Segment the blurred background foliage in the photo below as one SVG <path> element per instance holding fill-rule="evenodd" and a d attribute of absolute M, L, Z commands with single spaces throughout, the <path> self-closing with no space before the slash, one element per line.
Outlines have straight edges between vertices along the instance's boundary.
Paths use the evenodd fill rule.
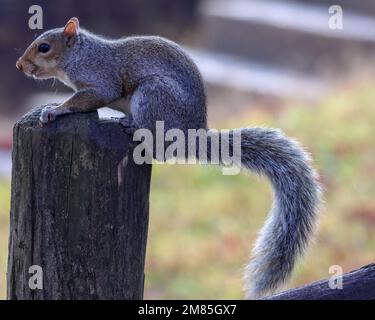
<path fill-rule="evenodd" d="M 374 261 L 375 243 L 374 229 L 375 225 L 375 99 L 373 58 L 375 54 L 375 1 L 336 0 L 344 11 L 344 30 L 332 30 L 328 28 L 330 0 L 293 1 L 255 0 L 162 0 L 62 1 L 0 0 L 0 6 L 0 156 L 0 300 L 6 297 L 6 272 L 9 222 L 12 127 L 17 118 L 36 104 L 59 100 L 68 89 L 48 81 L 36 82 L 23 76 L 13 67 L 17 58 L 40 31 L 30 30 L 27 26 L 29 5 L 38 4 L 43 8 L 45 29 L 63 25 L 70 16 L 78 16 L 83 26 L 93 31 L 113 37 L 134 34 L 160 34 L 183 44 L 201 69 L 207 87 L 209 124 L 213 128 L 235 128 L 247 126 L 268 126 L 281 128 L 286 134 L 299 140 L 312 155 L 325 190 L 325 206 L 322 211 L 320 228 L 315 241 L 305 258 L 299 263 L 288 288 L 331 276 L 328 272 L 330 265 L 340 265 L 346 272 Z M 217 167 L 154 165 L 152 180 L 149 236 L 146 263 L 145 299 L 221 299 L 242 297 L 242 269 L 248 260 L 251 248 L 271 206 L 271 189 L 267 179 L 248 174 L 225 177 Z"/>

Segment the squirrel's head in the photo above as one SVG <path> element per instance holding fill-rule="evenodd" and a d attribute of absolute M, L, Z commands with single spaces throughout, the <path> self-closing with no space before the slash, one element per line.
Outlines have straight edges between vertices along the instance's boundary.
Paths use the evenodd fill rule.
<path fill-rule="evenodd" d="M 71 49 L 77 39 L 79 32 L 79 20 L 75 17 L 68 20 L 64 28 L 59 28 L 50 30 L 44 33 L 34 40 L 26 50 L 22 56 L 16 61 L 16 66 L 19 70 L 24 72 L 27 76 L 31 76 L 38 79 L 45 79 L 58 77 L 60 69 L 59 68 L 59 63 L 66 52 Z"/>

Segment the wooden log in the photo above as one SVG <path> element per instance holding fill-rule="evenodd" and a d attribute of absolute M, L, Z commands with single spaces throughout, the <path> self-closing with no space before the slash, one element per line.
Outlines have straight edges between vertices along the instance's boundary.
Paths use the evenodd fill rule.
<path fill-rule="evenodd" d="M 38 121 L 41 110 L 40 106 L 22 118 L 14 127 L 12 186 L 9 256 L 7 280 L 7 299 L 143 299 L 144 266 L 147 237 L 151 165 L 138 165 L 134 163 L 132 153 L 134 146 L 132 140 L 115 121 L 99 120 L 97 112 L 69 115 L 58 118 L 55 122 L 41 127 Z M 43 275 L 43 289 L 30 289 L 29 282 L 31 276 L 29 268 L 34 265 L 42 267 Z"/>
<path fill-rule="evenodd" d="M 331 289 L 329 286 L 329 280 L 323 280 L 301 287 L 289 290 L 266 298 L 266 300 L 375 300 L 375 264 L 371 264 L 343 275 L 342 284 L 342 289 Z"/>

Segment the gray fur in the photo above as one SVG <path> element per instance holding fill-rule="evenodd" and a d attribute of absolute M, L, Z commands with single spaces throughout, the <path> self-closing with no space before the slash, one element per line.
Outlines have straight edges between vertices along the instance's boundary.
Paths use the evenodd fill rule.
<path fill-rule="evenodd" d="M 246 128 L 242 130 L 242 165 L 247 168 L 260 174 L 266 175 L 272 183 L 274 191 L 274 202 L 273 207 L 256 243 L 253 250 L 253 256 L 245 271 L 245 277 L 247 293 L 247 297 L 258 297 L 272 292 L 285 282 L 292 272 L 296 259 L 304 252 L 312 235 L 318 220 L 317 214 L 320 203 L 320 188 L 316 178 L 316 173 L 310 165 L 310 158 L 296 142 L 286 137 L 278 130 L 262 128 Z"/>
<path fill-rule="evenodd" d="M 73 39 L 63 35 L 63 28 L 49 30 L 36 40 L 49 40 L 61 43 L 57 58 L 57 67 L 55 77 L 67 76 L 75 94 L 60 106 L 46 110 L 42 118 L 44 122 L 53 121 L 55 117 L 66 113 L 88 111 L 104 106 L 123 97 L 129 98 L 132 116 L 121 123 L 133 132 L 137 128 L 146 128 L 155 133 L 155 121 L 164 120 L 165 130 L 176 128 L 180 129 L 187 135 L 187 129 L 207 129 L 206 98 L 202 78 L 195 64 L 178 45 L 164 38 L 151 36 L 138 36 L 115 40 L 108 40 L 81 29 Z M 285 137 L 280 131 L 262 128 L 240 128 L 242 139 L 241 149 L 242 153 L 241 166 L 268 177 L 274 188 L 274 205 L 255 245 L 252 259 L 246 270 L 245 275 L 248 297 L 260 296 L 273 291 L 289 277 L 297 258 L 305 249 L 316 225 L 320 193 L 315 173 L 311 166 L 309 157 L 296 142 Z"/>
<path fill-rule="evenodd" d="M 233 129 L 230 134 L 240 131 L 241 137 L 241 161 L 238 165 L 260 175 L 265 175 L 272 183 L 274 194 L 274 200 L 272 208 L 255 244 L 250 261 L 245 269 L 245 289 L 247 298 L 257 298 L 271 293 L 278 289 L 289 278 L 298 257 L 302 255 L 312 237 L 318 221 L 318 212 L 321 202 L 321 189 L 317 179 L 317 174 L 310 164 L 311 160 L 308 155 L 297 142 L 287 137 L 279 130 L 256 127 Z M 214 154 L 220 158 L 216 151 L 210 150 L 210 140 L 208 140 L 208 146 L 209 160 Z M 230 135 L 229 142 L 232 151 L 233 139 Z M 222 139 L 220 133 L 218 138 Z"/>

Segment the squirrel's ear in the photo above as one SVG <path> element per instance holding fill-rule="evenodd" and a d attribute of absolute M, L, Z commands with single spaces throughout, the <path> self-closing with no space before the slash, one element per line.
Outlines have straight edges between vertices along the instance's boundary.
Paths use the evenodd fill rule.
<path fill-rule="evenodd" d="M 64 29 L 63 33 L 68 37 L 72 37 L 78 35 L 79 29 L 79 22 L 78 18 L 74 17 L 70 19 L 69 19 L 64 28 Z"/>

